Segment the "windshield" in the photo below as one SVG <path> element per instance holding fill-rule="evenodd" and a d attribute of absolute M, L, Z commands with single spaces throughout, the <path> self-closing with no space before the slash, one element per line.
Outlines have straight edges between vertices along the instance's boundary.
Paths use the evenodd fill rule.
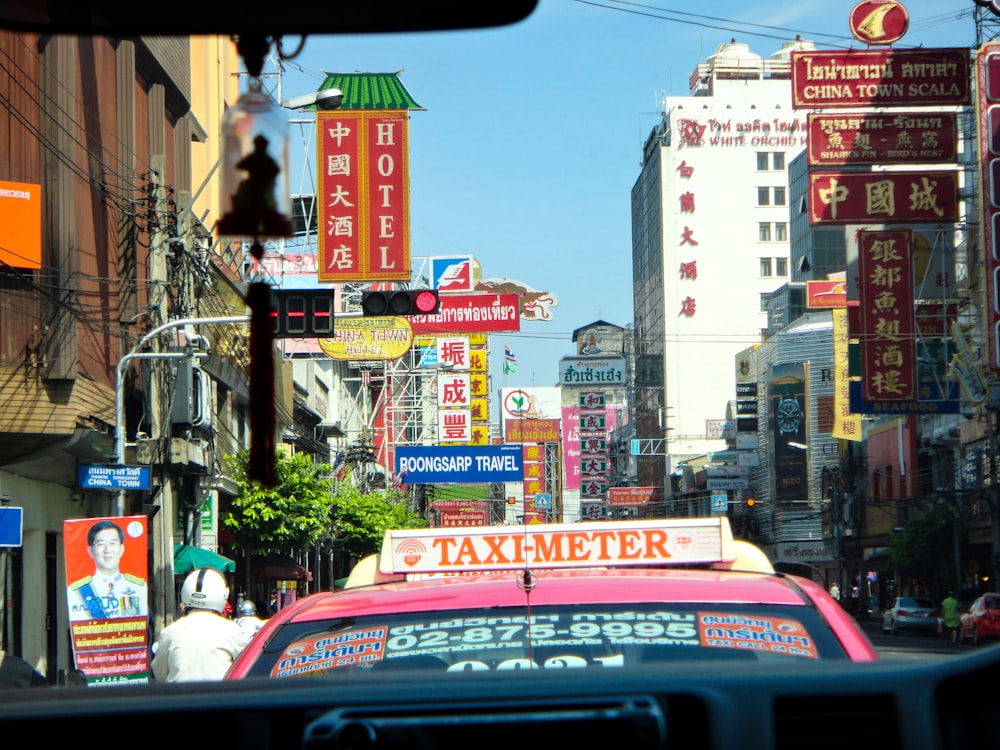
<path fill-rule="evenodd" d="M 542 0 L 522 21 L 426 31 L 419 11 L 377 26 L 324 13 L 298 29 L 179 35 L 183 13 L 106 35 L 0 28 L 0 650 L 15 685 L 129 687 L 188 680 L 221 681 L 242 653 L 248 676 L 396 670 L 428 660 L 449 671 L 581 668 L 585 673 L 669 660 L 870 661 L 901 644 L 896 631 L 933 637 L 943 601 L 972 602 L 1000 580 L 996 495 L 1000 362 L 1000 172 L 999 13 L 973 0 L 751 5 Z M 463 601 L 405 586 L 415 577 L 592 566 L 613 573 L 640 560 L 673 588 L 601 605 L 553 575 L 545 607 L 511 609 L 466 586 Z M 333 617 L 313 598 L 364 585 L 373 592 Z M 651 524 L 681 519 L 720 521 L 718 539 Z M 336 666 L 341 640 L 366 647 L 375 660 Z M 183 656 L 186 645 L 211 632 L 217 646 L 212 658 Z M 705 569 L 685 584 L 668 570 L 687 558 Z M 373 557 L 395 538 L 392 566 Z M 37 3 L 0 0 L 0 12 Z"/>
<path fill-rule="evenodd" d="M 451 611 L 351 618 L 334 622 L 287 625 L 271 636 L 246 676 L 279 678 L 309 676 L 334 671 L 391 671 L 423 669 L 453 672 L 541 669 L 620 669 L 642 664 L 687 660 L 847 659 L 842 647 L 814 610 L 798 607 L 659 605 L 581 605 L 562 607 L 512 608 L 489 611 Z"/>

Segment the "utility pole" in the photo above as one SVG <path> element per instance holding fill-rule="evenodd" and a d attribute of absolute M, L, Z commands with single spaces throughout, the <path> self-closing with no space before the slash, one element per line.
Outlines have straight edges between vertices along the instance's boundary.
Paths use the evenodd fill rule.
<path fill-rule="evenodd" d="M 166 626 L 168 614 L 172 616 L 176 608 L 173 580 L 173 552 L 174 540 L 173 529 L 175 509 L 173 488 L 171 482 L 164 480 L 160 494 L 160 511 L 157 522 L 151 522 L 149 533 L 153 543 L 153 571 L 164 571 L 162 575 L 150 578 L 155 584 L 154 595 L 158 604 L 155 622 L 151 620 L 156 636 Z M 141 349 L 165 331 L 188 325 L 216 323 L 238 323 L 250 321 L 247 315 L 213 318 L 188 318 L 167 322 L 155 328 L 143 336 L 131 351 L 122 357 L 116 369 L 115 412 L 115 443 L 116 463 L 124 465 L 127 442 L 124 402 L 124 377 L 131 362 L 136 359 L 186 359 L 196 355 L 194 351 L 176 352 L 140 352 Z M 150 378 L 151 390 L 149 395 L 153 406 L 154 422 L 151 434 L 159 436 L 160 420 L 155 398 L 161 391 L 155 386 L 156 378 Z M 118 515 L 125 515 L 125 490 L 120 490 L 117 497 L 116 510 Z"/>

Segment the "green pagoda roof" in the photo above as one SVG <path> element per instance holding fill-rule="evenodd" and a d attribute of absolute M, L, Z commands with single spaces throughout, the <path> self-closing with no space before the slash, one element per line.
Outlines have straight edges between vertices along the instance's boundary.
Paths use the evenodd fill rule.
<path fill-rule="evenodd" d="M 343 92 L 344 96 L 339 110 L 425 110 L 414 99 L 399 80 L 400 71 L 395 73 L 325 73 L 326 77 L 317 91 L 336 88 Z"/>

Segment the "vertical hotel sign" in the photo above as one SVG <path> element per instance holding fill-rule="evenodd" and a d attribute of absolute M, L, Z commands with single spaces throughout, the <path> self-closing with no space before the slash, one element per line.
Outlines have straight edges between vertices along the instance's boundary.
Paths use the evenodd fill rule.
<path fill-rule="evenodd" d="M 859 285 L 861 304 L 862 391 L 865 401 L 916 400 L 916 352 L 913 308 L 912 231 L 907 228 L 881 231 L 862 231 L 859 240 Z"/>
<path fill-rule="evenodd" d="M 1000 43 L 987 43 L 978 50 L 975 64 L 977 88 L 977 126 L 982 192 L 982 227 L 985 265 L 984 274 L 986 292 L 986 328 L 990 371 L 996 376 L 1000 376 L 1000 278 L 1000 179 Z"/>
<path fill-rule="evenodd" d="M 318 281 L 323 282 L 410 280 L 409 231 L 408 122 L 406 110 L 342 111 L 317 112 L 318 188 L 319 223 L 318 232 Z"/>

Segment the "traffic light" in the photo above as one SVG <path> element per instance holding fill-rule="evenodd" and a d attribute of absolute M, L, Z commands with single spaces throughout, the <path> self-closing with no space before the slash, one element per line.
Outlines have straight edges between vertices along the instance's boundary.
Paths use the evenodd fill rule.
<path fill-rule="evenodd" d="M 401 316 L 432 315 L 437 313 L 440 308 L 440 299 L 437 291 L 429 289 L 420 289 L 416 290 L 372 291 L 363 292 L 361 303 L 363 316 Z"/>
<path fill-rule="evenodd" d="M 748 498 L 745 502 L 747 508 L 752 510 L 755 506 L 756 502 L 754 498 Z"/>
<path fill-rule="evenodd" d="M 508 496 L 507 499 L 507 504 L 512 505 L 516 504 L 516 497 L 514 496 Z"/>

